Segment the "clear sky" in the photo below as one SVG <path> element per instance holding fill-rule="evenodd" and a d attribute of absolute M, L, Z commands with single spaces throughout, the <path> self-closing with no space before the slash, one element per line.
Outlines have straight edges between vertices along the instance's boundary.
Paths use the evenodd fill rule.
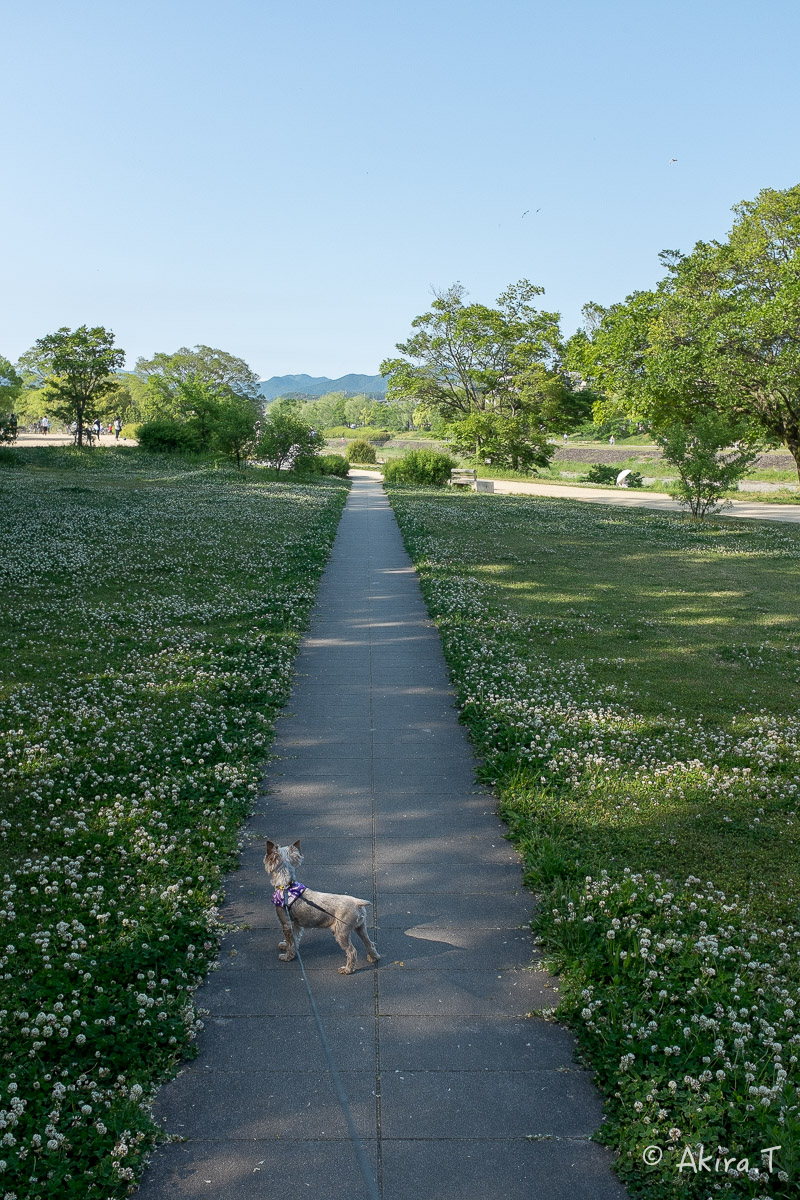
<path fill-rule="evenodd" d="M 13 360 L 40 336 L 62 325 L 103 324 L 113 329 L 131 367 L 137 357 L 202 342 L 243 356 L 259 374 L 374 372 L 438 289 L 460 279 L 474 299 L 491 303 L 508 283 L 524 276 L 546 288 L 542 306 L 562 312 L 565 332 L 575 330 L 585 301 L 613 302 L 659 278 L 658 252 L 726 234 L 733 204 L 766 188 L 798 184 L 800 8 L 796 0 L 408 0 L 302 0 L 0 0 L 0 230 L 0 352 Z"/>

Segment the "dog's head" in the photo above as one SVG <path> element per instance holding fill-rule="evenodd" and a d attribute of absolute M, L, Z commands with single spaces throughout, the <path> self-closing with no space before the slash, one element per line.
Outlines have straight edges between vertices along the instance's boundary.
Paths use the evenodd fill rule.
<path fill-rule="evenodd" d="M 282 875 L 287 873 L 292 877 L 294 873 L 294 868 L 299 867 L 303 860 L 299 839 L 290 845 L 282 847 L 266 838 L 266 851 L 264 859 L 264 865 L 267 872 L 273 877 L 277 874 Z"/>

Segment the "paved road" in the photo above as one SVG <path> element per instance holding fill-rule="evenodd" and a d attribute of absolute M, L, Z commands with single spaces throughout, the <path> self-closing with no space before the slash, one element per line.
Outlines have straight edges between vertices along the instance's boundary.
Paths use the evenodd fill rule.
<path fill-rule="evenodd" d="M 360 943 L 359 970 L 348 978 L 337 973 L 344 957 L 327 931 L 309 932 L 303 944 L 306 967 L 383 1200 L 433 1195 L 442 1200 L 488 1195 L 493 1200 L 624 1200 L 626 1193 L 610 1171 L 610 1155 L 588 1139 L 601 1123 L 601 1102 L 588 1074 L 574 1064 L 569 1033 L 530 1014 L 555 1003 L 556 982 L 535 963 L 528 927 L 532 898 L 522 889 L 519 863 L 492 811 L 492 798 L 474 784 L 474 759 L 456 715 L 437 634 L 427 618 L 413 571 L 380 484 L 364 474 L 355 481 L 299 660 L 296 687 L 277 739 L 278 755 L 250 826 L 239 872 L 229 879 L 224 919 L 242 924 L 225 938 L 219 965 L 198 999 L 210 1011 L 197 1059 L 160 1093 L 154 1112 L 167 1130 L 188 1139 L 158 1151 L 138 1194 L 146 1200 L 205 1197 L 233 1200 L 289 1195 L 324 1200 L 360 1200 L 366 1193 L 326 1069 L 297 964 L 277 961 L 278 927 L 262 865 L 264 834 L 284 844 L 300 836 L 307 857 L 299 878 L 312 886 L 373 899 L 374 938 L 383 957 L 377 969 L 366 965 Z"/>
<path fill-rule="evenodd" d="M 620 488 L 611 489 L 591 488 L 556 484 L 494 480 L 494 493 L 540 495 L 551 496 L 602 504 L 613 504 L 625 507 L 643 507 L 671 511 L 686 511 L 667 495 Z M 800 522 L 800 505 L 788 504 L 784 505 L 742 500 L 732 500 L 730 509 L 723 510 L 718 516 L 732 518 L 744 518 L 795 523 Z"/>

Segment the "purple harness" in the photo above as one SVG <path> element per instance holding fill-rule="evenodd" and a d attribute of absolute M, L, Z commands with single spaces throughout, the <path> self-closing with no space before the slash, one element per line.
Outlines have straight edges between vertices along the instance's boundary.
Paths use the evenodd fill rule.
<path fill-rule="evenodd" d="M 290 909 L 292 905 L 298 897 L 302 896 L 306 890 L 306 886 L 301 883 L 295 882 L 282 888 L 276 888 L 272 894 L 272 901 L 273 905 L 279 908 Z"/>

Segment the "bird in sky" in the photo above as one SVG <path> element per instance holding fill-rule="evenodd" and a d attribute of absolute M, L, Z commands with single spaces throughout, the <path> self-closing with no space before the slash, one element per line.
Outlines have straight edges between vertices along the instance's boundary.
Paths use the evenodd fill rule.
<path fill-rule="evenodd" d="M 523 218 L 531 211 L 528 209 L 523 212 L 522 217 Z"/>
<path fill-rule="evenodd" d="M 669 164 L 667 165 L 673 165 L 671 164 L 677 163 L 678 159 L 673 157 L 669 160 Z"/>

